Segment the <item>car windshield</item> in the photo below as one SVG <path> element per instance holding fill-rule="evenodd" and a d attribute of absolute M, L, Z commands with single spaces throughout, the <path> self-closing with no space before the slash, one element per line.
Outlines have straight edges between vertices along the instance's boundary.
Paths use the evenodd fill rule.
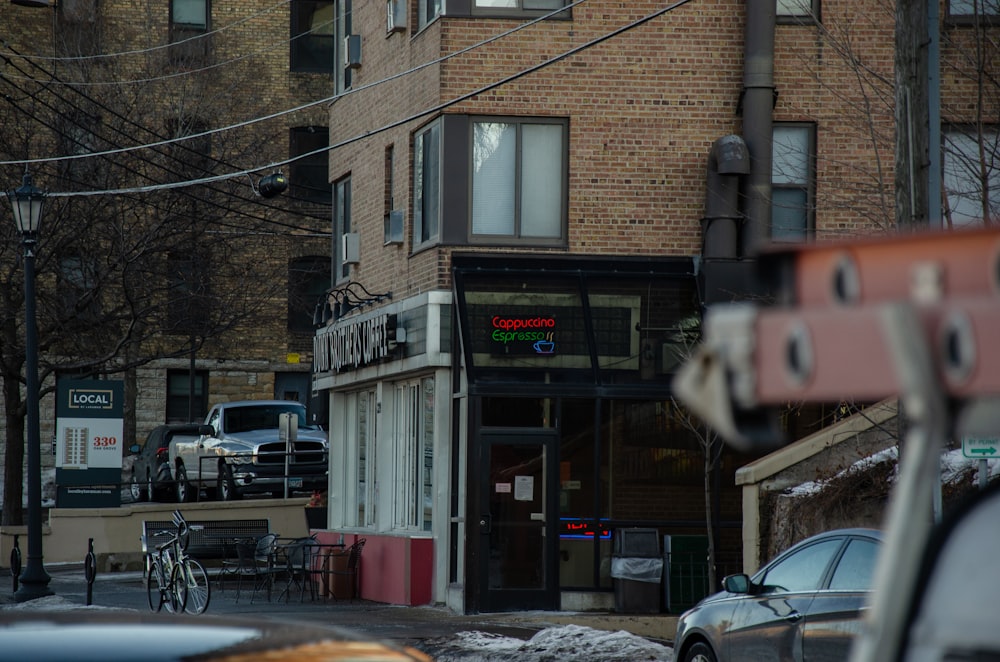
<path fill-rule="evenodd" d="M 288 413 L 296 415 L 299 429 L 307 427 L 304 407 L 298 404 L 292 403 L 286 405 L 277 404 L 271 405 L 260 405 L 233 407 L 225 410 L 224 428 L 229 433 L 234 433 L 265 429 L 275 429 L 279 427 L 279 418 L 281 414 Z"/>

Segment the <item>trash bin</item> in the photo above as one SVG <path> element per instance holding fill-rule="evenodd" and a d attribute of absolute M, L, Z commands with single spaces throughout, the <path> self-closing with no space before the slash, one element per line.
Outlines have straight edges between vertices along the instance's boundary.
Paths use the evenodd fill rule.
<path fill-rule="evenodd" d="M 656 529 L 629 528 L 616 530 L 611 566 L 611 575 L 614 585 L 615 611 L 619 613 L 638 614 L 651 614 L 660 612 L 663 559 L 660 552 L 659 535 Z"/>

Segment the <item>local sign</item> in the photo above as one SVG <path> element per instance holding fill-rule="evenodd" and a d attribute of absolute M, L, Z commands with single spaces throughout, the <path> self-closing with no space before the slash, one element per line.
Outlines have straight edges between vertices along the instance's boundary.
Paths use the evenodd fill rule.
<path fill-rule="evenodd" d="M 73 508 L 116 507 L 120 505 L 122 466 L 124 439 L 124 382 L 119 380 L 80 380 L 60 379 L 57 385 L 55 453 L 56 479 L 56 506 Z"/>
<path fill-rule="evenodd" d="M 1000 457 L 1000 437 L 963 437 L 962 444 L 963 456 L 968 458 L 983 459 L 988 459 Z"/>

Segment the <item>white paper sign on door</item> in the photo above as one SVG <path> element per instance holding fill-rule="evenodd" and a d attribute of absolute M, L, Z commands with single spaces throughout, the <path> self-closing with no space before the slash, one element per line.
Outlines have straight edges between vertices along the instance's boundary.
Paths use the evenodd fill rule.
<path fill-rule="evenodd" d="M 517 501 L 533 501 L 534 481 L 534 477 L 530 476 L 515 476 L 514 490 L 514 499 Z"/>

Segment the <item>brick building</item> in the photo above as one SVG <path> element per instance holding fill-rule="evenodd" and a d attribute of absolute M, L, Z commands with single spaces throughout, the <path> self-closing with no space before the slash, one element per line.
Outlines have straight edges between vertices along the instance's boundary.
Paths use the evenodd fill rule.
<path fill-rule="evenodd" d="M 392 0 L 375 3 L 335 0 L 335 99 L 330 108 L 330 168 L 333 196 L 333 288 L 316 338 L 314 387 L 329 396 L 332 455 L 330 527 L 366 539 L 363 596 L 407 605 L 434 600 L 464 611 L 608 607 L 612 601 L 614 558 L 626 554 L 624 528 L 654 529 L 656 540 L 705 559 L 707 501 L 712 504 L 719 573 L 740 570 L 740 508 L 732 474 L 747 459 L 726 448 L 706 472 L 704 445 L 671 400 L 670 377 L 696 336 L 702 307 L 752 293 L 754 252 L 772 241 L 809 241 L 891 230 L 895 225 L 894 13 L 890 2 L 710 0 L 695 3 L 496 0 Z M 958 162 L 973 151 L 955 132 L 945 134 L 944 173 L 950 224 L 974 222 L 965 205 L 994 200 Z M 960 40 L 975 39 L 972 3 L 950 3 L 943 24 L 942 69 L 962 69 Z M 833 406 L 791 410 L 783 423 L 794 438 L 813 431 L 843 410 Z M 942 105 L 949 132 L 970 118 L 971 105 Z M 943 86 L 942 100 L 957 100 L 958 73 Z M 674 595 L 673 610 L 698 595 Z"/>
<path fill-rule="evenodd" d="M 150 2 L 68 0 L 57 3 L 6 3 L 0 17 L 4 35 L 2 83 L 4 89 L 2 171 L 13 189 L 28 166 L 35 184 L 49 193 L 42 225 L 38 266 L 41 369 L 46 389 L 63 377 L 124 379 L 126 397 L 125 449 L 160 423 L 202 419 L 212 402 L 256 398 L 297 399 L 312 408 L 310 373 L 314 304 L 330 282 L 330 191 L 325 150 L 328 143 L 326 97 L 330 96 L 333 41 L 329 3 L 295 2 L 282 4 L 237 0 Z M 48 393 L 42 400 L 43 464 L 53 464 L 54 398 Z M 272 197 L 266 187 L 275 173 L 283 173 L 288 190 Z M 10 292 L 20 292 L 19 270 L 11 269 Z M 20 301 L 12 301 L 11 318 L 24 319 Z M 4 228 L 11 247 L 17 246 L 12 230 Z"/>

